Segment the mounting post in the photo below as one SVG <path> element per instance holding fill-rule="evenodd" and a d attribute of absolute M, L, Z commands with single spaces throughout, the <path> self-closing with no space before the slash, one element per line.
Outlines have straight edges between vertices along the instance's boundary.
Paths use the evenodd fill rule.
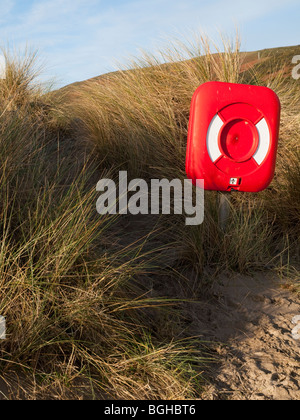
<path fill-rule="evenodd" d="M 231 201 L 231 193 L 229 192 L 219 192 L 219 225 L 222 231 L 225 232 L 230 215 Z"/>

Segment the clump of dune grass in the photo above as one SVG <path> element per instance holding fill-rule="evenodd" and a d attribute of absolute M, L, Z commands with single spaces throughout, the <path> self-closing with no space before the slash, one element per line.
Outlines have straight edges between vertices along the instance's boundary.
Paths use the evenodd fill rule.
<path fill-rule="evenodd" d="M 40 95 L 42 90 L 42 85 L 37 83 L 37 79 L 41 72 L 41 67 L 38 63 L 38 55 L 37 51 L 31 51 L 27 48 L 24 52 L 12 51 L 8 48 L 2 48 L 1 51 L 4 58 L 5 66 L 3 77 L 0 84 L 0 93 L 2 101 L 4 101 L 8 110 L 13 109 L 19 109 L 22 105 L 26 105 Z"/>
<path fill-rule="evenodd" d="M 1 249 L 0 254 L 0 313 L 7 320 L 7 339 L 0 343 L 0 356 L 1 376 L 10 387 L 12 394 L 5 397 L 30 399 L 45 398 L 55 399 L 76 398 L 184 399 L 196 394 L 197 363 L 201 360 L 190 344 L 162 341 L 153 334 L 145 311 L 150 310 L 159 313 L 159 307 L 166 305 L 163 299 L 151 299 L 139 279 L 149 277 L 155 268 L 155 255 L 144 254 L 142 245 L 128 245 L 126 249 L 115 246 L 115 239 L 110 240 L 110 229 L 117 221 L 115 217 L 99 216 L 96 211 L 95 185 L 90 181 L 96 166 L 91 164 L 90 156 L 82 165 L 81 171 L 75 171 L 72 178 L 68 177 L 70 161 L 61 159 L 59 146 L 61 131 L 55 132 L 61 125 L 55 123 L 54 103 L 34 88 L 34 72 L 35 54 L 17 61 L 6 53 L 7 79 L 2 81 L 0 96 L 3 100 L 0 118 L 0 193 L 1 197 L 0 214 Z M 100 169 L 99 178 L 111 175 L 106 169 Z"/>
<path fill-rule="evenodd" d="M 144 261 L 143 254 L 135 258 L 133 250 L 130 260 L 124 260 L 122 253 L 116 253 L 101 245 L 101 238 L 107 234 L 107 227 L 111 222 L 103 218 L 95 219 L 93 212 L 94 194 L 83 194 L 77 186 L 73 186 L 62 198 L 54 186 L 50 184 L 48 192 L 44 191 L 37 195 L 35 204 L 31 204 L 25 211 L 16 207 L 15 211 L 20 211 L 19 224 L 13 228 L 10 224 L 11 215 L 9 209 L 5 210 L 2 227 L 0 313 L 7 318 L 7 339 L 0 346 L 0 362 L 2 374 L 5 375 L 16 369 L 27 377 L 33 376 L 38 385 L 36 397 L 51 398 L 61 389 L 61 394 L 55 398 L 61 398 L 76 389 L 77 383 L 81 383 L 82 393 L 77 393 L 77 398 L 82 396 L 102 398 L 157 399 L 185 398 L 194 394 L 193 379 L 197 374 L 191 367 L 190 358 L 198 359 L 188 347 L 174 343 L 165 345 L 153 344 L 150 332 L 146 341 L 147 324 L 142 315 L 143 308 L 164 305 L 163 301 L 151 300 L 144 289 L 138 286 L 138 276 L 147 274 L 150 269 Z"/>

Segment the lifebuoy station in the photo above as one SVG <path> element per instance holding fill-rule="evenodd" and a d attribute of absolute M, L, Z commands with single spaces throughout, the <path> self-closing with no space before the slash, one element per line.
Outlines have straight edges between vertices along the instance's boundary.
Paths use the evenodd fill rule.
<path fill-rule="evenodd" d="M 189 127 L 186 163 L 186 173 L 196 186 L 197 179 L 204 179 L 205 190 L 258 192 L 267 188 L 274 176 L 278 142 L 280 118 L 280 102 L 276 94 L 269 88 L 257 86 L 216 82 L 209 82 L 200 86 L 195 92 L 192 100 Z"/>

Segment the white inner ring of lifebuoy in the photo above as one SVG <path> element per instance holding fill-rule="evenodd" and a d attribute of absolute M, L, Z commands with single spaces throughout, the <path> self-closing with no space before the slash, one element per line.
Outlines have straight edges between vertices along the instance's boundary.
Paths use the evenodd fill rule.
<path fill-rule="evenodd" d="M 218 139 L 220 131 L 224 125 L 223 121 L 217 113 L 213 118 L 208 129 L 207 136 L 207 148 L 210 158 L 214 164 L 223 154 L 219 147 Z M 256 126 L 259 136 L 259 142 L 258 147 L 255 153 L 254 152 L 253 159 L 258 163 L 256 164 L 261 165 L 267 156 L 270 147 L 271 141 L 271 134 L 267 122 L 264 117 Z"/>

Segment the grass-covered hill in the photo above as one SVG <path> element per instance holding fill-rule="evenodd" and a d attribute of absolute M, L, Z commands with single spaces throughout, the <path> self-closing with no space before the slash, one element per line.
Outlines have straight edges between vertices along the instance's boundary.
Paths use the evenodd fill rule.
<path fill-rule="evenodd" d="M 127 69 L 68 86 L 58 91 L 45 93 L 36 81 L 34 55 L 20 59 L 7 54 L 6 79 L 0 82 L 0 228 L 1 242 L 0 265 L 0 314 L 7 320 L 7 339 L 0 343 L 0 375 L 4 395 L 17 398 L 55 398 L 174 399 L 200 398 L 206 369 L 213 359 L 208 343 L 204 345 L 199 337 L 190 338 L 186 303 L 209 292 L 219 273 L 269 271 L 278 273 L 295 287 L 299 286 L 300 130 L 300 82 L 292 79 L 292 56 L 300 54 L 300 46 L 246 53 L 240 52 L 238 41 L 233 45 L 225 41 L 220 51 L 211 47 L 208 39 L 202 38 L 192 45 L 174 44 L 162 51 L 159 58 L 150 54 L 131 61 Z M 225 233 L 218 225 L 218 193 L 206 192 L 204 224 L 197 227 L 186 227 L 181 216 L 133 217 L 99 216 L 96 212 L 96 182 L 103 177 L 117 178 L 119 170 L 127 170 L 132 178 L 183 178 L 189 110 L 192 94 L 200 84 L 212 80 L 263 85 L 275 90 L 282 102 L 281 132 L 276 175 L 270 187 L 260 194 L 233 194 L 230 219 Z"/>

